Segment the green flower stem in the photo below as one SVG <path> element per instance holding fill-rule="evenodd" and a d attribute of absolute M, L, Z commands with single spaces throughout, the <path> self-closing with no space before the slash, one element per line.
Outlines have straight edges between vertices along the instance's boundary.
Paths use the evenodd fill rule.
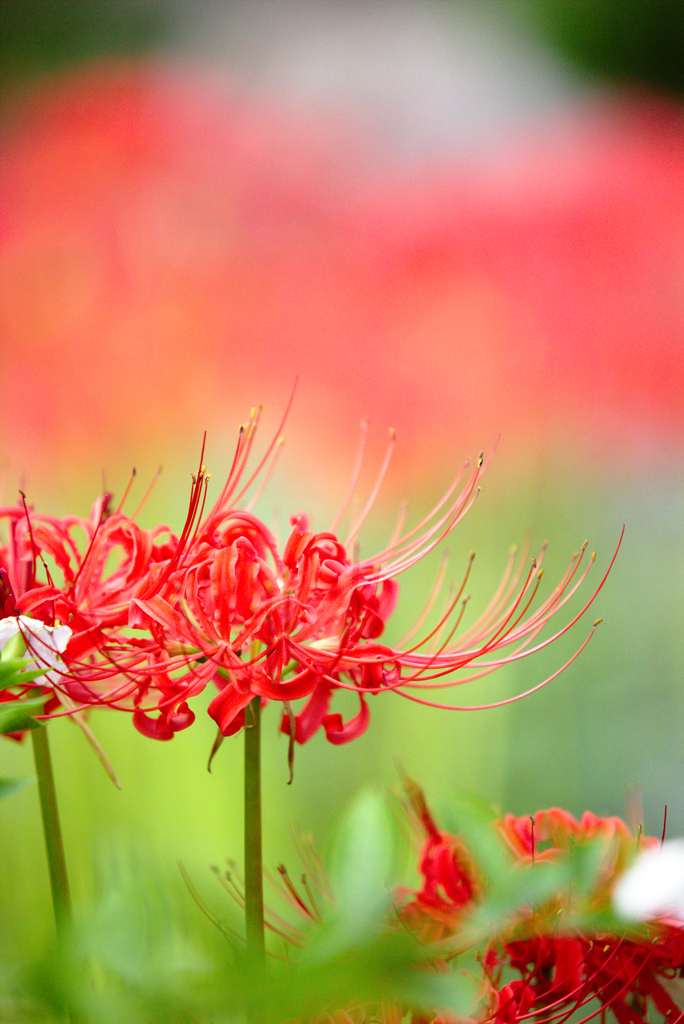
<path fill-rule="evenodd" d="M 260 737 L 261 698 L 257 695 L 245 711 L 244 813 L 245 906 L 247 951 L 252 964 L 265 964 L 262 852 Z"/>
<path fill-rule="evenodd" d="M 66 863 L 59 819 L 52 764 L 46 727 L 39 727 L 31 730 L 32 741 L 48 866 L 50 877 L 53 905 L 58 936 L 62 935 L 65 929 L 71 923 L 71 905 Z"/>

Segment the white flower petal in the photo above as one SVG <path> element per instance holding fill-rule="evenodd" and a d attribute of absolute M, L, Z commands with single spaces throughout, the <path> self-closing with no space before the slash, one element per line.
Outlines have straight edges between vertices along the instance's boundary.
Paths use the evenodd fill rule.
<path fill-rule="evenodd" d="M 640 855 L 634 864 L 621 878 L 613 893 L 614 909 L 623 916 L 643 920 L 665 915 L 672 916 L 684 920 L 684 838 L 665 841 L 661 847 L 649 850 Z"/>
<path fill-rule="evenodd" d="M 62 625 L 52 626 L 45 625 L 42 621 L 25 616 L 13 616 L 0 620 L 0 652 L 12 637 L 21 632 L 28 648 L 24 656 L 28 668 L 47 669 L 44 678 L 39 681 L 41 685 L 58 682 L 67 669 L 59 655 L 65 650 L 73 631 L 67 626 Z"/>

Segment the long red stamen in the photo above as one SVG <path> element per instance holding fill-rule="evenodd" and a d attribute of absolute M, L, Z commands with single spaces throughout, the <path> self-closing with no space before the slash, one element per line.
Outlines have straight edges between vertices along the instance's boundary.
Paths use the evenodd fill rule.
<path fill-rule="evenodd" d="M 135 467 L 132 467 L 131 474 L 128 483 L 124 491 L 120 502 L 116 509 L 116 514 L 120 514 L 129 494 L 136 476 L 137 472 Z M 103 494 L 106 490 L 105 485 L 104 473 L 103 476 Z"/>
<path fill-rule="evenodd" d="M 282 418 L 276 432 L 258 465 L 241 490 L 232 500 L 235 505 L 244 495 L 270 458 L 275 448 L 280 445 L 280 438 L 294 400 L 299 378 L 296 378 Z M 260 407 L 250 424 L 243 463 L 235 476 L 234 486 L 237 486 L 253 440 L 261 413 L 263 407 Z M 218 503 L 219 507 L 223 507 L 229 498 L 232 488 L 227 492 L 225 488 Z"/>
<path fill-rule="evenodd" d="M 396 439 L 396 435 L 394 430 L 390 430 L 389 440 L 385 455 L 375 482 L 370 494 L 360 514 L 352 526 L 349 534 L 344 542 L 344 546 L 348 547 L 357 536 L 371 509 L 376 499 L 389 466 Z"/>
<path fill-rule="evenodd" d="M 32 560 L 31 564 L 32 566 L 26 589 L 31 589 L 35 586 L 37 557 L 39 552 L 34 540 L 30 517 L 25 494 L 21 489 L 20 492 L 23 507 L 31 546 Z"/>
<path fill-rule="evenodd" d="M 427 620 L 437 600 L 443 585 L 449 561 L 448 554 L 443 554 L 438 571 L 438 572 L 424 607 L 415 623 L 404 636 L 397 646 L 403 650 L 408 643 L 419 631 Z M 475 556 L 473 551 L 470 557 L 470 565 Z M 452 608 L 453 602 L 450 596 L 448 604 Z M 443 616 L 442 621 L 446 618 L 448 612 Z"/>
<path fill-rule="evenodd" d="M 515 702 L 538 691 L 556 678 L 571 665 L 585 648 L 593 636 L 598 624 L 602 620 L 597 620 L 586 639 L 574 654 L 555 672 L 540 683 L 518 695 L 504 700 L 487 704 L 468 706 L 458 706 L 446 705 L 428 701 L 406 692 L 396 687 L 394 689 L 402 696 L 416 703 L 446 710 L 458 710 L 462 711 L 479 710 L 486 710 L 497 707 L 501 707 Z"/>
<path fill-rule="evenodd" d="M 369 420 L 365 419 L 361 421 L 359 441 L 356 455 L 347 487 L 337 512 L 330 527 L 331 533 L 336 533 L 353 497 L 355 491 L 359 480 L 365 452 L 369 427 Z"/>
<path fill-rule="evenodd" d="M 155 485 L 161 474 L 163 466 L 159 465 L 156 470 L 145 494 L 131 517 L 134 521 L 136 519 L 149 498 Z M 120 511 L 128 491 L 127 490 L 117 511 Z"/>

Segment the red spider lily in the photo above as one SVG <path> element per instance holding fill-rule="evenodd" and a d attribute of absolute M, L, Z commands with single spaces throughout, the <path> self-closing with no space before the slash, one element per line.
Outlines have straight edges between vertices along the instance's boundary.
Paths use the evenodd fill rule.
<path fill-rule="evenodd" d="M 544 1020 L 558 1019 L 557 1012 L 569 1006 L 574 1010 L 594 999 L 599 1000 L 602 1012 L 609 1008 L 620 1024 L 646 1024 L 651 1007 L 668 1019 L 677 1020 L 684 1011 L 671 995 L 673 979 L 684 978 L 684 935 L 680 929 L 669 927 L 646 932 L 639 940 L 613 935 L 548 937 L 539 936 L 508 944 L 506 951 L 509 965 L 528 978 L 537 1003 L 553 1013 Z"/>
<path fill-rule="evenodd" d="M 617 875 L 622 873 L 634 857 L 636 849 L 646 850 L 658 846 L 658 840 L 641 835 L 636 839 L 624 821 L 616 817 L 601 818 L 587 811 L 578 822 L 569 812 L 559 808 L 553 808 L 535 813 L 534 817 L 526 816 L 518 818 L 508 814 L 498 825 L 501 834 L 517 859 L 526 863 L 556 861 L 566 855 L 573 844 L 601 840 L 606 847 L 601 867 L 601 878 L 595 897 L 598 902 L 607 897 Z"/>
<path fill-rule="evenodd" d="M 541 649 L 566 632 L 588 608 L 606 579 L 607 572 L 583 608 L 546 640 L 539 639 L 544 626 L 570 601 L 592 566 L 593 557 L 583 566 L 586 544 L 549 596 L 533 609 L 542 574 L 536 559 L 527 569 L 512 556 L 496 593 L 482 617 L 455 641 L 468 601 L 463 595 L 472 562 L 436 624 L 422 639 L 407 645 L 429 613 L 430 606 L 402 646 L 392 647 L 379 641 L 399 595 L 396 577 L 436 547 L 465 515 L 475 499 L 483 464 L 482 456 L 469 476 L 466 465 L 441 500 L 417 526 L 405 531 L 402 515 L 385 550 L 360 561 L 354 554 L 355 539 L 371 507 L 389 462 L 394 436 L 370 497 L 342 541 L 337 533 L 358 480 L 359 459 L 345 500 L 329 531 L 314 534 L 304 513 L 291 517 L 291 532 L 281 552 L 273 533 L 240 500 L 265 466 L 272 466 L 279 448 L 275 438 L 249 479 L 243 480 L 259 417 L 257 412 L 240 436 L 231 473 L 211 510 L 202 518 L 208 480 L 202 465 L 194 480 L 187 519 L 181 532 L 162 550 L 147 547 L 136 583 L 134 550 L 125 561 L 113 625 L 121 625 L 123 600 L 130 598 L 128 625 L 147 634 L 134 641 L 119 637 L 103 647 L 96 665 L 70 663 L 82 686 L 71 691 L 80 701 L 135 708 L 134 724 L 148 735 L 166 739 L 193 720 L 186 701 L 213 681 L 220 690 L 208 709 L 224 737 L 243 727 L 245 709 L 255 695 L 284 704 L 281 729 L 301 744 L 322 726 L 330 743 L 343 744 L 364 733 L 369 721 L 368 696 L 389 690 L 421 703 L 442 706 L 417 694 L 478 678 Z M 359 712 L 347 722 L 328 708 L 336 689 L 352 690 L 359 698 Z M 117 533 L 117 542 L 132 544 L 137 534 Z M 290 702 L 307 698 L 307 704 L 295 715 Z M 428 606 L 436 602 L 442 573 Z"/>
<path fill-rule="evenodd" d="M 147 532 L 119 510 L 109 512 L 110 495 L 106 495 L 95 503 L 89 519 L 72 516 L 61 518 L 31 513 L 25 505 L 0 509 L 0 521 L 7 525 L 9 540 L 0 550 L 0 559 L 7 581 L 23 614 L 35 614 L 45 621 L 69 621 L 75 632 L 96 626 L 118 627 L 127 625 L 129 603 L 134 589 L 155 562 L 169 557 L 177 540 L 164 526 Z M 42 567 L 45 578 L 41 583 L 38 577 Z M 163 543 L 156 543 L 160 537 L 167 537 Z"/>
<path fill-rule="evenodd" d="M 473 948 L 473 932 L 468 930 L 471 917 L 482 907 L 497 878 L 485 874 L 464 838 L 441 831 L 420 790 L 411 780 L 407 781 L 413 825 L 420 830 L 419 888 L 395 890 L 394 910 L 386 925 L 391 932 L 398 926 L 415 938 L 422 957 L 418 970 L 472 977 L 474 1002 L 466 1018 L 447 1013 L 413 1012 L 412 1024 L 454 1024 L 467 1020 L 472 1024 L 552 1024 L 573 1019 L 584 1023 L 610 1011 L 618 1024 L 648 1024 L 655 1011 L 669 1021 L 681 1020 L 684 970 L 684 927 L 653 922 L 627 932 L 606 915 L 611 889 L 626 867 L 621 858 L 611 857 L 612 847 L 635 850 L 636 838 L 621 820 L 585 814 L 580 822 L 558 808 L 538 812 L 532 820 L 507 817 L 507 828 L 522 836 L 524 820 L 527 824 L 527 837 L 521 846 L 505 844 L 514 878 L 520 865 L 528 860 L 532 846 L 540 852 L 545 841 L 557 860 L 568 855 L 573 843 L 600 839 L 607 853 L 601 868 L 611 870 L 607 885 L 588 897 L 596 903 L 596 915 L 570 918 L 565 892 L 531 912 L 523 896 L 518 907 Z M 296 913 L 303 930 L 267 909 L 267 926 L 286 943 L 302 948 L 326 917 L 320 911 L 337 900 L 314 852 L 306 849 L 306 873 L 297 885 L 283 866 L 278 867 L 279 879 L 267 879 Z M 351 1024 L 373 1021 L 383 1024 L 407 1020 L 408 1008 L 394 1001 L 367 1003 L 358 1001 L 330 1017 Z M 231 898 L 243 907 L 244 895 L 239 875 L 231 863 L 227 872 L 214 869 Z M 505 838 L 504 822 L 490 822 L 491 835 Z M 642 838 L 649 847 L 657 840 Z"/>
<path fill-rule="evenodd" d="M 463 912 L 472 908 L 474 900 L 482 896 L 483 888 L 481 875 L 465 843 L 456 837 L 443 832 L 438 828 L 419 787 L 409 780 L 407 784 L 413 813 L 420 828 L 428 835 L 421 849 L 418 869 L 423 881 L 421 888 L 402 909 L 402 919 L 418 932 L 423 941 L 437 942 L 452 933 Z M 404 889 L 404 896 L 411 891 Z"/>
<path fill-rule="evenodd" d="M 672 922 L 655 922 L 626 934 L 607 930 L 604 917 L 600 931 L 578 930 L 576 923 L 562 927 L 568 903 L 562 895 L 532 912 L 524 905 L 502 934 L 492 936 L 482 957 L 484 995 L 474 1019 L 481 1022 L 562 1021 L 597 999 L 600 1007 L 583 1018 L 583 1022 L 610 1009 L 619 1024 L 645 1024 L 652 1009 L 675 1021 L 683 1016 L 680 979 L 684 978 L 684 929 Z M 399 909 L 401 923 L 417 933 L 422 942 L 435 943 L 435 959 L 443 963 L 445 955 L 458 968 L 458 957 L 464 949 L 462 927 L 475 910 L 488 884 L 462 839 L 440 831 L 418 786 L 408 783 L 413 816 L 425 836 L 418 865 L 423 885 L 417 890 L 398 890 L 399 899 L 410 897 Z M 515 862 L 556 859 L 567 856 L 573 844 L 598 838 L 606 842 L 599 884 L 590 897 L 596 911 L 605 911 L 610 902 L 610 892 L 632 856 L 638 840 L 620 819 L 585 814 L 580 821 L 557 807 L 524 819 L 509 816 L 493 825 L 506 841 Z M 653 848 L 659 841 L 642 836 L 640 842 Z"/>
<path fill-rule="evenodd" d="M 69 669 L 60 660 L 60 671 L 53 669 L 45 678 L 0 690 L 0 701 L 12 701 L 22 697 L 33 687 L 40 686 L 48 698 L 45 708 L 46 716 L 57 713 L 63 707 L 69 714 L 74 712 L 73 699 L 81 700 L 78 678 L 106 643 L 112 643 L 128 620 L 128 606 L 135 587 L 156 561 L 169 557 L 178 540 L 162 528 L 146 532 L 119 510 L 109 511 L 110 495 L 104 495 L 94 506 L 89 519 L 71 516 L 62 518 L 33 513 L 23 500 L 22 505 L 0 508 L 0 524 L 7 536 L 0 544 L 0 573 L 3 616 L 17 617 L 18 623 L 36 621 L 50 629 L 60 623 L 68 623 L 72 634 L 65 654 Z M 40 643 L 32 643 L 31 629 L 20 628 L 37 665 L 41 666 Z"/>

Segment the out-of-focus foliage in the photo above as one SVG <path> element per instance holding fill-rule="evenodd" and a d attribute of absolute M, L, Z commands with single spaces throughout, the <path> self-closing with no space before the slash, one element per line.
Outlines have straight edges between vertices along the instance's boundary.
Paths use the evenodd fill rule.
<path fill-rule="evenodd" d="M 266 973 L 245 958 L 236 903 L 231 907 L 203 881 L 190 881 L 190 892 L 217 928 L 205 923 L 186 896 L 184 904 L 170 894 L 175 886 L 130 863 L 116 873 L 91 914 L 80 921 L 61 952 L 53 948 L 33 964 L 3 969 L 4 1005 L 13 1020 L 51 1020 L 69 1005 L 73 1018 L 95 1024 L 150 1024 L 157 1021 L 220 1022 L 237 1020 L 246 1010 L 263 1022 L 314 1021 L 321 1013 L 335 1020 L 391 1023 L 413 1010 L 431 1022 L 439 1012 L 480 1019 L 515 1022 L 530 1010 L 576 1008 L 596 997 L 620 1014 L 632 991 L 638 1000 L 639 976 L 630 971 L 635 960 L 650 966 L 654 953 L 678 937 L 677 928 L 633 928 L 616 919 L 610 908 L 610 886 L 626 862 L 616 850 L 635 846 L 624 825 L 616 846 L 615 825 L 596 819 L 583 839 L 580 825 L 562 811 L 542 812 L 557 818 L 562 847 L 548 849 L 548 834 L 540 830 L 537 861 L 514 856 L 501 835 L 503 826 L 483 804 L 461 795 L 452 804 L 459 837 L 436 831 L 423 845 L 419 867 L 423 889 L 397 889 L 399 837 L 380 798 L 368 790 L 352 805 L 339 829 L 331 870 L 333 897 L 302 882 L 299 920 L 290 932 L 296 941 L 285 943 L 282 923 L 276 923 Z M 465 857 L 479 876 L 479 895 L 461 902 L 448 881 L 465 870 Z M 604 962 L 597 971 L 592 937 L 600 935 Z M 531 972 L 524 969 L 526 943 L 538 959 Z M 647 1002 L 660 983 L 655 972 L 644 992 Z M 435 869 L 439 877 L 439 889 L 424 889 Z M 568 967 L 567 949 L 582 954 Z M 431 859 L 437 844 L 450 855 Z M 426 924 L 430 918 L 440 929 L 430 932 Z M 579 833 L 573 842 L 567 828 Z"/>
<path fill-rule="evenodd" d="M 7 797 L 14 793 L 18 792 L 26 786 L 31 784 L 32 780 L 30 779 L 10 779 L 0 778 L 0 797 Z"/>
<path fill-rule="evenodd" d="M 100 1024 L 146 1024 L 158 1021 L 230 1021 L 239 1019 L 247 1007 L 263 1021 L 312 1020 L 320 1013 L 368 1003 L 370 1013 L 379 1013 L 383 1001 L 398 1001 L 407 1007 L 468 1009 L 476 999 L 473 985 L 461 977 L 442 976 L 429 969 L 430 952 L 402 929 L 387 925 L 396 841 L 383 803 L 371 794 L 363 794 L 340 827 L 333 874 L 337 888 L 335 905 L 320 903 L 324 914 L 308 932 L 304 951 L 275 942 L 266 973 L 247 961 L 238 932 L 241 927 L 236 905 L 223 906 L 220 894 L 206 896 L 209 903 L 219 908 L 218 928 L 203 928 L 188 897 L 180 905 L 139 863 L 119 871 L 91 915 L 79 922 L 61 952 L 53 948 L 29 967 L 3 964 L 4 1007 L 19 1020 L 51 1020 L 69 1006 L 74 1019 Z"/>
<path fill-rule="evenodd" d="M 488 14 L 505 21 L 512 19 L 529 32 L 538 31 L 583 68 L 621 83 L 644 84 L 675 94 L 684 93 L 684 69 L 681 58 L 684 42 L 684 8 L 675 0 L 652 0 L 642 3 L 631 0 L 519 0 L 490 0 Z M 182 40 L 184 20 L 205 16 L 211 5 L 200 0 L 191 6 L 151 0 L 0 0 L 0 87 L 84 60 L 124 55 L 135 56 L 158 49 L 172 37 Z M 252 6 L 267 17 L 270 0 Z M 240 8 L 248 6 L 247 0 L 236 0 L 237 16 Z M 470 2 L 472 13 L 477 16 L 478 1 Z M 463 10 L 465 0 L 451 0 Z M 339 9 L 345 7 L 344 0 L 334 0 Z M 430 13 L 431 3 L 424 3 L 425 10 Z M 315 10 L 310 8 L 310 17 L 315 21 Z"/>
<path fill-rule="evenodd" d="M 82 60 L 119 55 L 133 56 L 148 51 L 165 37 L 170 6 L 145 0 L 130 2 L 118 0 L 75 0 L 0 0 L 0 91 L 24 80 L 57 70 Z"/>
<path fill-rule="evenodd" d="M 635 86 L 644 85 L 663 91 L 680 95 L 684 94 L 684 6 L 677 0 L 589 0 L 534 0 L 532 5 L 541 25 L 563 53 L 576 61 L 583 69 L 612 79 L 619 84 Z"/>

